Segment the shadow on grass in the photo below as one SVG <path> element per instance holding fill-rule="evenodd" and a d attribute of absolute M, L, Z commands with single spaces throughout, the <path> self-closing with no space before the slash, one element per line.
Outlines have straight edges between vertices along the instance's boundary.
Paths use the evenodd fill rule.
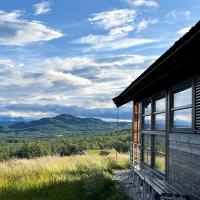
<path fill-rule="evenodd" d="M 103 172 L 99 174 L 94 174 L 90 175 L 80 176 L 76 178 L 58 182 L 52 182 L 48 184 L 25 190 L 18 190 L 15 188 L 10 187 L 8 188 L 0 189 L 0 200 L 126 200 L 128 199 L 124 193 L 115 188 L 114 183 L 110 176 L 106 176 Z"/>

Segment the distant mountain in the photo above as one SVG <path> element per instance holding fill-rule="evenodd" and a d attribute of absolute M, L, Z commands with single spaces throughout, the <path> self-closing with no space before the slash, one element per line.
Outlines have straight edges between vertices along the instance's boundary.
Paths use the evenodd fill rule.
<path fill-rule="evenodd" d="M 43 118 L 39 120 L 32 121 L 26 122 L 21 122 L 12 125 L 8 127 L 16 132 L 37 132 L 45 134 L 46 133 L 52 135 L 57 135 L 62 134 L 60 135 L 69 134 L 74 134 L 83 132 L 85 133 L 105 131 L 116 131 L 117 126 L 116 122 L 107 122 L 100 119 L 94 118 L 88 118 L 78 117 L 70 115 L 64 114 L 62 114 L 57 116 L 49 118 Z M 131 127 L 131 123 L 129 122 L 119 122 L 119 129 L 127 129 Z"/>
<path fill-rule="evenodd" d="M 7 129 L 6 128 L 5 126 L 1 125 L 0 126 L 0 131 L 3 130 Z"/>
<path fill-rule="evenodd" d="M 25 119 L 20 117 L 0 117 L 0 125 L 7 127 L 20 122 L 24 122 L 28 120 Z"/>

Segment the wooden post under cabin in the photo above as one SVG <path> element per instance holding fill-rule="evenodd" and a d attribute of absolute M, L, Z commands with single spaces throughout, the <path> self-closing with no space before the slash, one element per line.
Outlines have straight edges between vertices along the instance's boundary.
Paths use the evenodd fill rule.
<path fill-rule="evenodd" d="M 133 101 L 133 121 L 132 138 L 132 147 L 131 152 L 132 150 L 132 156 L 131 161 L 132 159 L 133 163 L 130 163 L 134 166 L 139 166 L 140 164 L 140 122 L 139 118 L 140 119 L 139 115 L 140 111 L 140 104 L 136 102 L 135 104 Z"/>

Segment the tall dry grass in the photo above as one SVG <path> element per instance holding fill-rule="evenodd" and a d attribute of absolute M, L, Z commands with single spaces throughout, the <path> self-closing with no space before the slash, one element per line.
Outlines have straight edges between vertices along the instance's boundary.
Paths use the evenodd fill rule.
<path fill-rule="evenodd" d="M 125 199 L 125 196 L 113 186 L 112 176 L 109 172 L 114 168 L 126 168 L 128 165 L 128 155 L 124 154 L 118 154 L 118 163 L 115 162 L 115 154 L 113 153 L 108 156 L 91 155 L 81 156 L 57 157 L 59 156 L 48 157 L 44 157 L 28 160 L 27 159 L 15 160 L 0 163 L 0 200 L 52 200 L 60 200 L 64 199 L 69 200 L 79 200 L 112 199 Z"/>

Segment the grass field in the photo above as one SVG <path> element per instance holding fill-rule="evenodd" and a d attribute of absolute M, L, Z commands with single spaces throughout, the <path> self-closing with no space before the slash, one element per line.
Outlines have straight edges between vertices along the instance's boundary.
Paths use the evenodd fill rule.
<path fill-rule="evenodd" d="M 125 200 L 127 198 L 123 192 L 116 189 L 114 185 L 111 169 L 116 168 L 128 168 L 128 154 L 118 154 L 118 163 L 115 162 L 115 153 L 112 153 L 108 156 L 101 156 L 96 154 L 81 156 L 57 157 L 58 156 L 50 157 L 43 157 L 29 160 L 27 159 L 9 161 L 0 163 L 0 200 Z"/>

